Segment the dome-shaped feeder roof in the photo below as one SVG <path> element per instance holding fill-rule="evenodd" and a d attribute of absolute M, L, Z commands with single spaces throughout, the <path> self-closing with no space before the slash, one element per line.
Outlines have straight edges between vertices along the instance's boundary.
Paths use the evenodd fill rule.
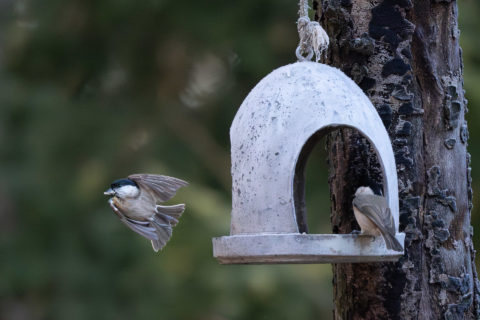
<path fill-rule="evenodd" d="M 304 145 L 315 133 L 332 128 L 349 127 L 356 129 L 370 141 L 382 167 L 385 188 L 384 192 L 395 221 L 398 240 L 403 244 L 404 234 L 398 232 L 398 192 L 395 162 L 389 136 L 375 108 L 359 87 L 338 69 L 326 65 L 310 62 L 298 62 L 277 69 L 261 80 L 245 99 L 238 111 L 231 127 L 232 193 L 231 235 L 213 239 L 214 255 L 221 263 L 259 263 L 375 261 L 396 260 L 403 253 L 387 250 L 381 237 L 372 241 L 372 237 L 364 236 L 333 234 L 316 235 L 312 234 L 300 234 L 295 212 L 294 193 L 294 179 L 297 162 Z"/>

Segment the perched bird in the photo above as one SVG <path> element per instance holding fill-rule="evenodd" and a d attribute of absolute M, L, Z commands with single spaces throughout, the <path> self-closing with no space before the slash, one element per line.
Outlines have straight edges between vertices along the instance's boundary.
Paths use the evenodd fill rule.
<path fill-rule="evenodd" d="M 151 241 L 154 251 L 157 252 L 164 247 L 169 240 L 172 234 L 172 227 L 176 225 L 185 208 L 184 204 L 168 206 L 156 204 L 159 202 L 165 202 L 172 198 L 180 187 L 186 186 L 189 184 L 182 180 L 168 176 L 148 174 L 134 174 L 125 179 L 115 180 L 104 194 L 110 196 L 109 203 L 115 213 L 126 226 Z"/>
<path fill-rule="evenodd" d="M 387 205 L 386 199 L 381 196 L 375 195 L 371 188 L 367 187 L 359 187 L 356 192 L 353 201 L 353 210 L 356 219 L 361 228 L 361 233 L 375 236 L 382 235 L 384 239 L 387 248 L 397 251 L 403 251 L 403 247 L 395 237 L 396 232 L 393 217 L 390 210 Z"/>

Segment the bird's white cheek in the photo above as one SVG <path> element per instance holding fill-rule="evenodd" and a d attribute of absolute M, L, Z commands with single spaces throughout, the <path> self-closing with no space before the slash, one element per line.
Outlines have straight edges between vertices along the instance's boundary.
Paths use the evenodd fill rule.
<path fill-rule="evenodd" d="M 121 198 L 129 198 L 138 196 L 140 192 L 138 188 L 134 186 L 128 185 L 120 187 L 116 191 L 117 195 Z"/>

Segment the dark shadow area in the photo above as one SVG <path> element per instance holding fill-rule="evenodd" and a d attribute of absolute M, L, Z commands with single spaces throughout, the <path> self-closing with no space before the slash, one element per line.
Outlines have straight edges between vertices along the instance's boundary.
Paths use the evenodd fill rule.
<path fill-rule="evenodd" d="M 308 226 L 320 225 L 320 221 L 315 221 L 308 225 L 307 213 L 308 207 L 307 203 L 315 202 L 315 206 L 311 210 L 320 213 L 314 215 L 316 220 L 324 220 L 323 226 L 329 226 L 323 233 L 329 233 L 330 227 L 330 223 L 326 223 L 325 219 L 320 219 L 320 216 L 326 216 L 326 213 L 329 212 L 328 188 L 320 186 L 326 182 L 325 177 L 328 177 L 328 168 L 326 165 L 327 154 L 325 150 L 325 136 L 335 128 L 329 127 L 318 131 L 308 139 L 303 147 L 298 159 L 295 171 L 294 182 L 294 198 L 296 217 L 300 233 L 312 233 Z M 310 176 L 318 177 L 323 175 L 322 179 L 309 179 L 309 186 L 308 190 L 317 191 L 319 196 L 314 199 L 315 195 L 310 195 L 310 191 L 308 198 L 312 200 L 307 202 L 306 192 L 307 188 L 306 183 L 306 172 Z M 308 158 L 313 159 L 309 164 L 306 171 Z M 322 198 L 328 200 L 324 202 L 317 201 Z"/>
<path fill-rule="evenodd" d="M 332 233 L 331 220 L 331 201 L 328 183 L 329 179 L 329 174 L 328 153 L 326 149 L 328 136 L 331 134 L 336 134 L 341 132 L 340 128 L 357 131 L 356 129 L 335 126 L 331 126 L 318 131 L 308 139 L 301 151 L 297 162 L 294 179 L 294 197 L 296 217 L 300 233 L 323 234 L 328 233 Z M 377 155 L 368 140 L 358 133 L 354 141 L 350 141 L 345 144 L 353 144 L 360 147 L 359 152 L 354 158 L 349 160 L 355 163 L 355 172 L 350 175 L 359 178 L 349 182 L 349 187 L 352 188 L 352 201 L 354 194 L 354 190 L 361 186 L 370 186 L 376 194 L 383 194 L 383 182 L 378 183 L 372 177 L 372 173 L 367 170 L 371 161 L 379 167 Z M 359 230 L 359 227 L 354 219 L 352 226 L 352 230 Z M 353 211 L 350 210 L 344 214 L 353 215 Z M 347 180 L 349 177 L 340 177 Z"/>

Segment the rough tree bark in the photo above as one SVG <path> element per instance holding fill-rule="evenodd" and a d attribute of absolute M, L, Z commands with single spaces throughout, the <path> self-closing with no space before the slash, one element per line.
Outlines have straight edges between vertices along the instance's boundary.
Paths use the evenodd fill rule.
<path fill-rule="evenodd" d="M 397 263 L 359 264 L 333 264 L 335 319 L 479 319 L 479 284 L 475 268 L 470 219 L 472 200 L 470 169 L 470 156 L 467 152 L 468 129 L 464 118 L 467 108 L 462 85 L 462 71 L 461 50 L 458 43 L 457 6 L 453 0 L 323 0 L 313 2 L 317 20 L 321 22 L 330 37 L 331 44 L 326 62 L 339 68 L 354 79 L 370 98 L 380 114 L 389 133 L 396 157 L 399 182 L 400 210 L 400 230 L 406 233 L 406 254 Z M 341 130 L 329 136 L 327 146 L 329 154 L 332 209 L 332 224 L 334 232 L 347 233 L 357 227 L 351 207 L 353 193 L 357 187 L 368 184 L 379 190 L 383 181 L 375 158 L 363 137 L 350 130 Z"/>

